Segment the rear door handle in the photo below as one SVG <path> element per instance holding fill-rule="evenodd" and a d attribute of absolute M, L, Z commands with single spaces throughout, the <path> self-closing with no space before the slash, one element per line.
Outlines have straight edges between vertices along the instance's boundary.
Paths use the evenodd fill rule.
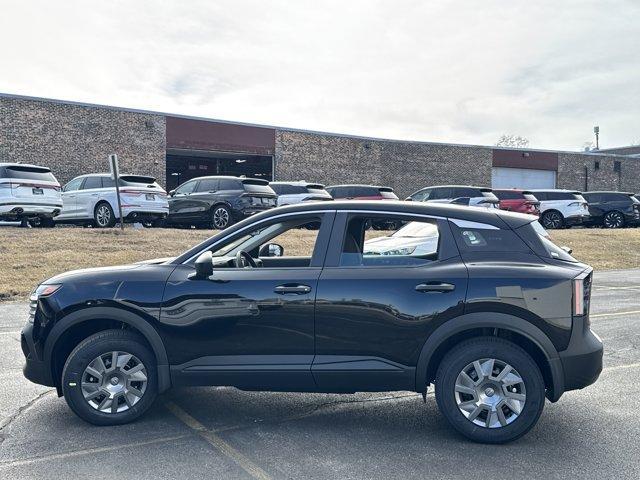
<path fill-rule="evenodd" d="M 424 283 L 416 285 L 415 290 L 419 292 L 447 292 L 455 290 L 455 285 L 449 283 L 435 282 L 433 283 Z"/>
<path fill-rule="evenodd" d="M 290 284 L 286 284 L 275 287 L 274 292 L 280 294 L 299 294 L 297 295 L 309 293 L 311 290 L 310 286 L 298 284 L 294 285 Z"/>

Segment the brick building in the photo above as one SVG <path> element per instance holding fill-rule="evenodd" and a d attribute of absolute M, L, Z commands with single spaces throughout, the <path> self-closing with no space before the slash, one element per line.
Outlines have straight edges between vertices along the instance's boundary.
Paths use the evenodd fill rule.
<path fill-rule="evenodd" d="M 482 146 L 388 140 L 238 123 L 46 99 L 0 94 L 0 162 L 34 163 L 50 167 L 62 184 L 80 174 L 107 170 L 107 155 L 118 153 L 122 172 L 153 175 L 169 190 L 192 177 L 215 174 L 244 175 L 268 179 L 287 180 L 301 179 L 329 184 L 342 183 L 368 183 L 392 186 L 402 197 L 424 186 L 439 184 L 470 184 L 503 187 L 545 188 L 555 187 L 582 190 L 616 190 L 640 192 L 640 148 L 630 147 L 585 153 L 526 149 L 510 149 Z"/>

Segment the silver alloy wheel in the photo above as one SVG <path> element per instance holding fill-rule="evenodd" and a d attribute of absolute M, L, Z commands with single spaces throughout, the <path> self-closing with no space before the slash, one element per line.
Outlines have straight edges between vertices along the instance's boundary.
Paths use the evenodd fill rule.
<path fill-rule="evenodd" d="M 467 419 L 476 425 L 487 428 L 498 428 L 506 426 L 516 420 L 524 408 L 526 401 L 526 391 L 524 381 L 520 374 L 510 365 L 503 361 L 491 358 L 484 358 L 473 362 L 464 367 L 456 379 L 454 396 L 459 410 Z"/>
<path fill-rule="evenodd" d="M 97 208 L 96 213 L 96 222 L 100 227 L 104 227 L 108 226 L 111 220 L 111 212 L 109 208 L 106 204 L 102 204 Z"/>
<path fill-rule="evenodd" d="M 229 223 L 229 213 L 225 207 L 219 207 L 214 210 L 213 219 L 214 227 L 218 229 L 223 229 L 227 227 Z"/>
<path fill-rule="evenodd" d="M 606 214 L 603 222 L 605 227 L 610 228 L 621 228 L 624 224 L 624 219 L 621 213 L 616 211 L 614 211 Z"/>
<path fill-rule="evenodd" d="M 553 211 L 545 214 L 543 222 L 545 228 L 552 229 L 557 229 L 561 227 L 563 221 L 561 215 L 557 212 Z"/>
<path fill-rule="evenodd" d="M 82 376 L 81 387 L 83 395 L 88 404 L 98 411 L 105 413 L 117 413 L 124 412 L 140 401 L 146 391 L 148 379 L 146 368 L 142 362 L 135 356 L 126 352 L 112 351 L 103 354 L 94 359 L 85 369 Z"/>

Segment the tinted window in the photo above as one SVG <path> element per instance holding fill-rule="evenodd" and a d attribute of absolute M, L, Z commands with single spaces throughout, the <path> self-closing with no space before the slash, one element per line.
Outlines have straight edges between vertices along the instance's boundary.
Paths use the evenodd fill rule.
<path fill-rule="evenodd" d="M 443 187 L 438 187 L 440 188 L 436 188 L 432 189 L 432 192 L 430 197 L 429 200 L 448 199 L 452 198 L 451 195 L 451 188 Z"/>
<path fill-rule="evenodd" d="M 72 180 L 65 185 L 63 189 L 63 191 L 67 192 L 70 191 L 75 191 L 79 189 L 81 184 L 84 180 L 84 176 L 80 178 L 76 178 Z"/>
<path fill-rule="evenodd" d="M 197 182 L 196 181 L 192 181 L 184 184 L 180 186 L 175 190 L 175 194 L 185 194 L 193 192 Z"/>
<path fill-rule="evenodd" d="M 368 216 L 358 216 L 350 217 L 346 230 L 340 259 L 340 265 L 349 267 L 386 266 L 407 266 L 427 264 L 437 259 L 439 243 L 439 231 L 435 220 L 421 219 L 417 221 L 407 221 L 407 217 L 390 215 Z"/>
<path fill-rule="evenodd" d="M 5 168 L 5 174 L 7 178 L 12 178 L 28 180 L 32 180 L 52 182 L 57 182 L 54 176 L 48 168 L 42 167 L 14 166 L 9 166 Z"/>
<path fill-rule="evenodd" d="M 114 188 L 115 186 L 115 180 L 110 177 L 102 177 L 102 184 L 103 188 Z"/>
<path fill-rule="evenodd" d="M 608 194 L 603 194 L 603 200 L 607 202 L 623 202 L 630 203 L 631 201 L 630 196 L 622 193 L 606 193 Z"/>
<path fill-rule="evenodd" d="M 153 177 L 144 176 L 136 175 L 123 175 L 119 177 L 119 185 L 124 186 L 143 187 L 155 187 L 160 188 Z"/>
<path fill-rule="evenodd" d="M 238 180 L 230 179 L 220 179 L 219 189 L 222 190 L 237 190 L 242 189 Z"/>
<path fill-rule="evenodd" d="M 101 177 L 96 177 L 92 176 L 90 177 L 86 177 L 86 179 L 82 187 L 83 190 L 91 189 L 102 188 L 102 181 Z"/>
<path fill-rule="evenodd" d="M 514 231 L 508 229 L 472 228 L 460 227 L 452 222 L 452 227 L 459 249 L 463 252 L 513 252 L 532 253 L 532 251 Z"/>
<path fill-rule="evenodd" d="M 543 201 L 547 200 L 547 193 L 545 192 L 532 192 L 539 201 Z"/>
<path fill-rule="evenodd" d="M 411 196 L 412 200 L 417 201 L 424 201 L 429 200 L 431 192 L 431 189 L 424 189 L 422 190 L 417 192 Z"/>
<path fill-rule="evenodd" d="M 520 199 L 524 198 L 523 194 L 520 192 L 508 190 L 494 190 L 493 192 L 499 200 L 513 200 Z"/>
<path fill-rule="evenodd" d="M 466 187 L 456 187 L 452 189 L 451 195 L 453 198 L 464 197 L 479 197 L 483 195 L 478 189 Z"/>
<path fill-rule="evenodd" d="M 575 195 L 569 192 L 547 192 L 547 200 L 549 201 L 570 200 L 576 200 L 576 199 Z"/>
<path fill-rule="evenodd" d="M 602 196 L 599 194 L 594 193 L 591 193 L 587 194 L 583 194 L 584 197 L 587 202 L 592 203 L 598 203 L 602 201 Z"/>
<path fill-rule="evenodd" d="M 197 187 L 197 192 L 216 192 L 219 188 L 219 180 L 215 179 L 201 179 Z"/>
<path fill-rule="evenodd" d="M 349 187 L 332 187 L 326 190 L 331 194 L 333 198 L 338 198 L 336 199 L 345 198 L 352 195 L 350 195 Z"/>
<path fill-rule="evenodd" d="M 357 187 L 352 187 L 352 194 L 349 196 L 358 197 L 369 197 L 380 196 L 380 192 L 377 188 L 373 187 L 363 186 Z"/>

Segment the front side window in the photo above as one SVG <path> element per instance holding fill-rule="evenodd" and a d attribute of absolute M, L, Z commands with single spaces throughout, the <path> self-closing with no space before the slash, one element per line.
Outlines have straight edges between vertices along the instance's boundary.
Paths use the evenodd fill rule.
<path fill-rule="evenodd" d="M 175 190 L 175 194 L 187 194 L 192 193 L 195 187 L 197 182 L 195 181 L 191 181 L 193 182 L 188 182 L 180 186 Z"/>
<path fill-rule="evenodd" d="M 424 202 L 430 199 L 431 189 L 424 189 L 412 195 L 411 198 L 414 201 Z"/>
<path fill-rule="evenodd" d="M 67 183 L 63 188 L 63 191 L 66 192 L 73 191 L 77 191 L 80 187 L 84 179 L 84 177 L 79 177 L 81 178 L 76 178 Z"/>
<path fill-rule="evenodd" d="M 219 181 L 216 179 L 202 179 L 199 183 L 197 189 L 198 192 L 214 192 L 218 190 L 219 185 Z"/>
<path fill-rule="evenodd" d="M 415 219 L 399 216 L 365 216 L 355 215 L 349 218 L 343 242 L 340 258 L 340 266 L 350 267 L 359 266 L 412 266 L 425 265 L 437 260 L 438 256 L 440 236 L 436 220 L 420 218 Z"/>

